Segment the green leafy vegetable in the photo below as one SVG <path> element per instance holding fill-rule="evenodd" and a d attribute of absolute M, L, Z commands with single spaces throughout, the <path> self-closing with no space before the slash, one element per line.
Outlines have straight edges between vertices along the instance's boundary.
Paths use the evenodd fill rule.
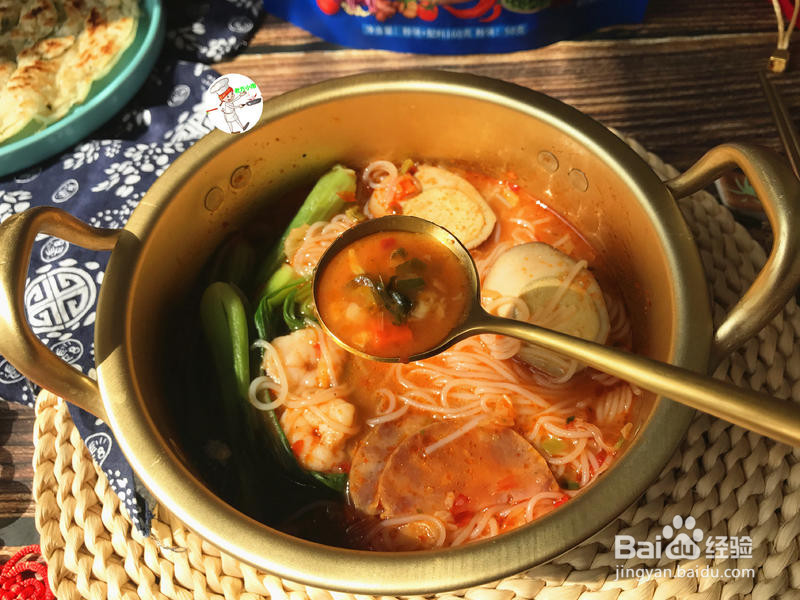
<path fill-rule="evenodd" d="M 422 274 L 427 267 L 426 263 L 417 257 L 415 257 L 398 265 L 395 269 L 396 274 L 399 276 L 418 276 Z"/>
<path fill-rule="evenodd" d="M 315 471 L 309 471 L 309 473 L 316 481 L 337 492 L 344 494 L 346 490 L 349 475 L 346 473 L 326 473 Z"/>
<path fill-rule="evenodd" d="M 213 357 L 221 392 L 223 420 L 228 440 L 234 453 L 239 459 L 234 461 L 242 500 L 250 511 L 257 509 L 258 498 L 250 481 L 253 475 L 249 462 L 257 451 L 256 435 L 258 430 L 248 398 L 248 390 L 250 382 L 248 318 L 242 293 L 232 283 L 214 282 L 205 290 L 200 303 L 201 321 L 206 341 Z"/>
<path fill-rule="evenodd" d="M 241 288 L 245 288 L 250 284 L 255 264 L 255 248 L 242 236 L 237 235 L 230 238 L 216 253 L 208 271 L 210 275 L 209 282 L 222 281 L 232 283 Z"/>
<path fill-rule="evenodd" d="M 222 282 L 215 282 L 206 289 L 201 299 L 201 321 L 220 376 L 235 389 L 240 397 L 247 399 L 250 381 L 248 348 L 249 344 L 247 316 L 240 292 L 230 284 Z"/>
<path fill-rule="evenodd" d="M 356 192 L 356 175 L 354 171 L 341 165 L 336 165 L 319 179 L 284 232 L 277 244 L 258 270 L 257 281 L 267 281 L 274 272 L 278 270 L 286 258 L 284 251 L 284 243 L 290 231 L 296 227 L 320 221 L 326 221 L 343 210 L 345 202 L 343 198 Z"/>
<path fill-rule="evenodd" d="M 343 209 L 347 199 L 353 198 L 356 190 L 356 175 L 354 171 L 337 164 L 319 179 L 271 252 L 258 269 L 256 281 L 263 282 L 258 292 L 258 300 L 254 318 L 257 334 L 261 339 L 271 340 L 288 330 L 296 330 L 307 326 L 307 321 L 316 317 L 311 295 L 310 280 L 301 276 L 286 262 L 285 241 L 291 231 L 298 227 L 316 222 L 329 220 Z M 274 410 L 259 411 L 266 433 L 266 441 L 277 462 L 288 476 L 297 482 L 307 484 L 323 485 L 340 493 L 344 492 L 348 477 L 347 473 L 322 473 L 303 469 L 297 460 Z M 358 207 L 348 207 L 347 214 L 358 220 L 365 218 Z"/>
<path fill-rule="evenodd" d="M 424 280 L 420 278 L 412 278 L 400 280 L 393 276 L 387 285 L 380 276 L 376 277 L 364 274 L 355 277 L 351 282 L 352 286 L 368 288 L 372 293 L 375 303 L 386 309 L 393 317 L 394 325 L 400 325 L 406 322 L 414 306 L 413 299 L 418 291 L 424 286 Z"/>
<path fill-rule="evenodd" d="M 401 247 L 394 249 L 390 256 L 390 260 L 401 260 L 406 258 L 407 254 L 406 250 Z"/>
<path fill-rule="evenodd" d="M 313 312 L 313 304 L 311 300 L 311 287 L 309 279 L 304 279 L 300 284 L 294 287 L 284 299 L 282 312 L 284 321 L 291 331 L 302 329 L 308 325 L 307 321 L 310 319 L 316 320 L 316 316 Z"/>
<path fill-rule="evenodd" d="M 415 278 L 399 279 L 393 278 L 390 281 L 390 287 L 396 290 L 401 294 L 409 298 L 415 296 L 416 293 L 424 287 L 425 283 L 424 279 L 417 277 Z"/>
<path fill-rule="evenodd" d="M 255 312 L 254 319 L 257 333 L 260 339 L 270 340 L 280 335 L 284 314 L 279 308 L 283 308 L 286 299 L 292 291 L 308 281 L 296 273 L 289 264 L 284 264 L 269 280 L 262 295 Z"/>

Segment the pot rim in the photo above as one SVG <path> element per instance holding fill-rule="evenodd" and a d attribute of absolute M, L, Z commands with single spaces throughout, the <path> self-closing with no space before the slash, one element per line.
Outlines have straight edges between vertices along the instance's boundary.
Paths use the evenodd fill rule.
<path fill-rule="evenodd" d="M 189 472 L 157 430 L 151 416 L 138 408 L 141 391 L 133 375 L 129 341 L 134 325 L 130 319 L 131 279 L 137 270 L 141 247 L 169 199 L 196 171 L 195 155 L 213 156 L 240 138 L 215 131 L 199 141 L 168 168 L 169 177 L 159 177 L 134 211 L 109 262 L 97 307 L 96 338 L 98 380 L 109 423 L 132 467 L 147 488 L 183 523 L 221 550 L 272 574 L 318 587 L 360 593 L 394 595 L 424 594 L 471 586 L 514 574 L 557 556 L 593 535 L 629 507 L 645 490 L 671 458 L 685 434 L 695 411 L 662 397 L 655 401 L 653 412 L 642 428 L 650 428 L 650 436 L 639 435 L 610 471 L 565 505 L 531 524 L 490 539 L 451 549 L 416 552 L 373 552 L 335 548 L 296 538 L 250 519 L 215 496 Z M 350 96 L 394 92 L 420 92 L 464 96 L 500 105 L 545 122 L 565 132 L 609 164 L 638 198 L 650 198 L 643 204 L 661 241 L 670 272 L 681 274 L 672 281 L 676 310 L 674 336 L 669 357 L 672 364 L 706 371 L 711 341 L 711 320 L 706 283 L 696 246 L 673 198 L 649 166 L 631 148 L 601 124 L 564 103 L 519 85 L 479 76 L 428 70 L 412 70 L 372 73 L 338 78 L 290 92 L 266 101 L 258 128 L 300 110 Z"/>

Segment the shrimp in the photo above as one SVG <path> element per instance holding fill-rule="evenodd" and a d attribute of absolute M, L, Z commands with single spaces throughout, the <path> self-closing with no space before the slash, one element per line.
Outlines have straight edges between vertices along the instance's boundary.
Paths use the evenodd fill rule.
<path fill-rule="evenodd" d="M 277 365 L 274 360 L 265 360 L 264 367 L 269 377 L 280 383 L 284 383 L 281 376 L 282 371 L 291 394 L 310 388 L 325 388 L 337 385 L 347 352 L 329 341 L 318 326 L 313 325 L 276 338 L 271 342 L 276 351 L 281 364 Z"/>
<path fill-rule="evenodd" d="M 338 382 L 344 366 L 346 352 L 330 342 L 319 326 L 313 325 L 274 339 L 270 344 L 274 351 L 265 353 L 264 367 L 268 376 L 279 384 L 283 390 L 278 397 L 285 397 L 279 419 L 293 452 L 301 466 L 307 469 L 326 472 L 345 471 L 349 462 L 347 443 L 359 429 L 355 422 L 355 406 L 347 401 L 348 389 Z"/>
<path fill-rule="evenodd" d="M 355 407 L 345 400 L 337 397 L 331 400 L 303 408 L 286 408 L 281 415 L 280 421 L 294 454 L 301 465 L 307 469 L 325 472 L 349 471 L 349 457 L 347 451 L 347 441 L 359 430 L 355 423 Z"/>

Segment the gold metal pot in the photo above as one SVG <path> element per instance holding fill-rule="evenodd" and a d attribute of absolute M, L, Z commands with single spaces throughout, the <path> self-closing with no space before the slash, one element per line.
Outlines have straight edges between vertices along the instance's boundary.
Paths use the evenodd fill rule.
<path fill-rule="evenodd" d="M 453 549 L 410 553 L 377 553 L 345 550 L 307 542 L 279 532 L 246 517 L 207 490 L 182 459 L 166 417 L 162 375 L 155 359 L 167 306 L 186 291 L 211 253 L 231 231 L 265 214 L 290 214 L 279 207 L 287 191 L 308 185 L 335 162 L 358 166 L 378 157 L 400 160 L 406 157 L 467 161 L 496 174 L 514 170 L 522 186 L 566 216 L 589 240 L 622 291 L 631 316 L 637 352 L 702 372 L 755 333 L 783 306 L 800 281 L 798 241 L 788 234 L 800 230 L 800 184 L 776 154 L 742 144 L 716 147 L 687 172 L 664 184 L 624 142 L 587 116 L 551 98 L 508 83 L 467 75 L 426 71 L 406 71 L 352 76 L 297 90 L 266 102 L 260 124 L 245 136 L 213 132 L 184 153 L 148 191 L 123 230 L 97 230 L 52 207 L 32 209 L 7 220 L 0 228 L 0 351 L 23 375 L 107 421 L 135 471 L 156 498 L 191 528 L 225 552 L 282 577 L 321 587 L 378 594 L 415 594 L 469 586 L 515 573 L 554 557 L 598 531 L 631 504 L 659 474 L 683 436 L 694 412 L 665 398 L 646 396 L 637 409 L 638 434 L 620 459 L 580 495 L 538 521 L 495 538 Z M 697 249 L 674 200 L 697 190 L 736 164 L 746 172 L 768 212 L 777 239 L 769 261 L 751 289 L 715 333 L 712 329 L 709 298 Z M 38 232 L 56 235 L 90 249 L 113 250 L 101 290 L 95 328 L 97 383 L 61 361 L 36 339 L 24 319 L 23 292 L 31 246 Z"/>

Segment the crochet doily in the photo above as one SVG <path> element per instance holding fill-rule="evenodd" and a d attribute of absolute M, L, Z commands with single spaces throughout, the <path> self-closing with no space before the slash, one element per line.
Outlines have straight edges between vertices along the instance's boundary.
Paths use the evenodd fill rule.
<path fill-rule="evenodd" d="M 444 600 L 552 600 L 610 600 L 655 599 L 800 598 L 800 451 L 708 416 L 697 415 L 681 447 L 643 497 L 600 533 L 557 559 L 510 578 L 466 590 L 436 595 Z M 369 596 L 330 592 L 287 581 L 258 570 L 224 554 L 185 527 L 163 507 L 157 507 L 149 539 L 136 533 L 103 473 L 97 470 L 68 414 L 64 402 L 47 393 L 41 393 L 36 407 L 34 496 L 42 553 L 48 564 L 50 585 L 59 600 L 153 599 L 190 600 L 221 599 L 234 600 L 372 600 Z M 751 282 L 766 259 L 764 251 L 713 196 L 703 191 L 679 202 L 698 245 L 714 300 L 714 318 L 717 325 Z M 715 376 L 800 403 L 800 313 L 793 299 L 767 327 L 718 367 Z M 675 517 L 693 517 L 706 536 L 751 537 L 752 557 L 681 560 L 615 559 L 613 544 L 617 533 L 652 542 Z M 678 173 L 632 140 L 625 139 L 664 180 Z M 617 578 L 618 564 L 639 571 L 637 575 Z M 671 569 L 671 577 L 656 569 Z M 674 576 L 680 566 L 685 576 Z"/>

